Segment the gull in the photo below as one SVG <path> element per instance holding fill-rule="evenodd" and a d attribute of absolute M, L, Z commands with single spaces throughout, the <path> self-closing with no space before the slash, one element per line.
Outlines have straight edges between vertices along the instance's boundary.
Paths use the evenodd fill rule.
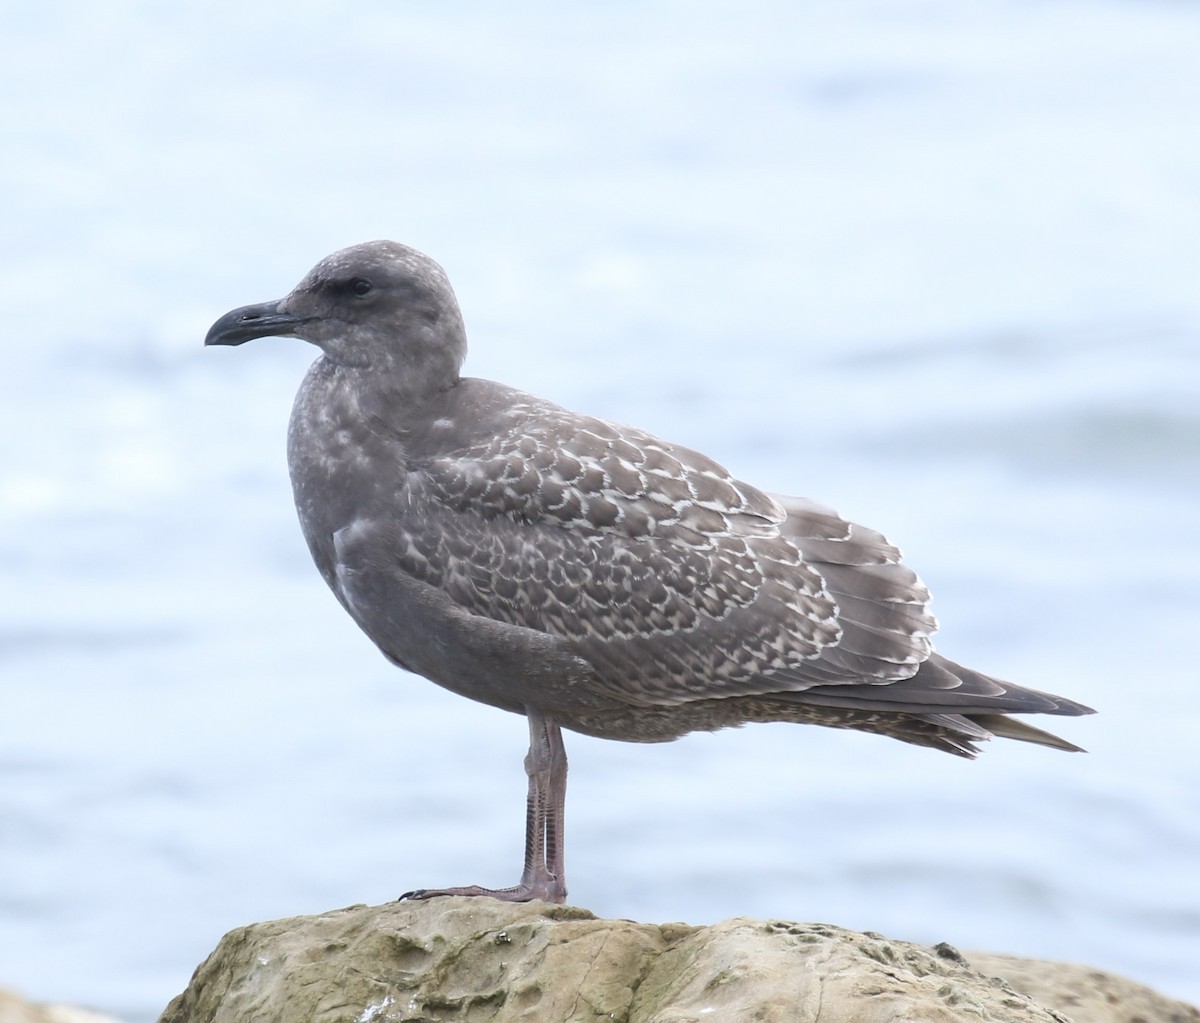
<path fill-rule="evenodd" d="M 1022 713 L 1081 715 L 1092 709 L 1062 697 L 1012 684 L 961 666 L 935 652 L 929 592 L 884 536 L 807 499 L 769 494 L 736 478 L 712 458 L 636 428 L 581 414 L 502 384 L 460 376 L 468 345 L 463 320 L 446 273 L 432 258 L 397 242 L 375 240 L 323 258 L 285 298 L 231 310 L 211 326 L 206 345 L 234 345 L 265 336 L 297 337 L 320 349 L 295 398 L 288 434 L 288 463 L 300 525 L 316 566 L 347 613 L 392 663 L 467 698 L 528 718 L 529 729 L 527 822 L 523 871 L 516 885 L 498 890 L 474 885 L 413 890 L 401 898 L 459 895 L 564 902 L 567 896 L 563 826 L 567 770 L 562 728 L 607 739 L 651 743 L 753 722 L 791 722 L 865 731 L 971 758 L 994 735 L 1076 752 L 1080 747 L 1010 716 Z"/>

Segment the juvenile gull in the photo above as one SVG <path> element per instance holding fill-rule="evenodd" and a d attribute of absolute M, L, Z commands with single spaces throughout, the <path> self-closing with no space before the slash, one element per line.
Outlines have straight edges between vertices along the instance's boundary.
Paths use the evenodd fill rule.
<path fill-rule="evenodd" d="M 565 901 L 563 822 L 567 766 L 560 728 L 609 739 L 651 743 L 749 722 L 787 721 L 861 730 L 970 757 L 980 741 L 999 735 L 1075 752 L 1078 746 L 1007 716 L 1013 713 L 1087 714 L 1087 706 L 976 673 L 933 652 L 929 592 L 882 535 L 805 499 L 769 495 L 733 477 L 712 459 L 639 430 L 579 414 L 501 384 L 459 376 L 467 345 L 459 307 L 443 269 L 426 255 L 397 243 L 379 240 L 342 250 L 321 261 L 285 299 L 234 309 L 213 324 L 204 343 L 230 345 L 269 335 L 299 337 L 322 350 L 296 396 L 289 429 L 288 462 L 301 526 L 317 567 L 346 610 L 390 661 L 463 696 L 528 717 L 529 729 L 527 830 L 523 873 L 515 887 L 420 889 L 404 896 L 487 895 L 511 901 Z"/>

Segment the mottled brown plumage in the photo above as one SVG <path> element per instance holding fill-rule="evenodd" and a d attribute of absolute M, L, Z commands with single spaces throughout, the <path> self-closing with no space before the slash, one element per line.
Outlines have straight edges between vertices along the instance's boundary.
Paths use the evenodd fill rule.
<path fill-rule="evenodd" d="M 756 721 L 789 721 L 863 730 L 968 756 L 994 734 L 1074 751 L 1070 743 L 1007 716 L 1012 713 L 1082 714 L 1089 708 L 965 669 L 933 652 L 929 593 L 883 536 L 804 499 L 772 496 L 734 478 L 711 458 L 635 429 L 581 415 L 497 383 L 459 377 L 467 339 L 445 272 L 426 256 L 396 243 L 374 241 L 325 258 L 284 300 L 235 310 L 213 324 L 205 343 L 232 344 L 271 334 L 301 337 L 323 350 L 297 395 L 289 433 L 289 463 L 301 524 L 316 565 L 347 611 L 390 660 L 462 695 L 530 718 L 530 823 L 523 880 L 511 889 L 454 888 L 409 894 L 491 894 L 510 899 L 565 898 L 561 821 L 567 770 L 559 727 L 611 739 L 650 742 Z"/>

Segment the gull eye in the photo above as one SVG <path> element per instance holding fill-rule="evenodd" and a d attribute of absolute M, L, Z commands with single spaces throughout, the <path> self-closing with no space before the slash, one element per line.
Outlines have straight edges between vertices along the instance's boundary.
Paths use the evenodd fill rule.
<path fill-rule="evenodd" d="M 359 297 L 365 297 L 372 289 L 372 284 L 369 280 L 362 278 L 354 278 L 350 283 L 350 287 L 353 293 Z"/>

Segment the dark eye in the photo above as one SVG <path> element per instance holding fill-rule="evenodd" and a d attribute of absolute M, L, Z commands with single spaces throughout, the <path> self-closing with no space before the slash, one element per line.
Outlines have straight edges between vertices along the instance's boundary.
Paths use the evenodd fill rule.
<path fill-rule="evenodd" d="M 373 286 L 369 280 L 362 278 L 355 278 L 350 283 L 350 287 L 353 293 L 357 296 L 362 297 L 366 295 L 371 291 Z"/>

